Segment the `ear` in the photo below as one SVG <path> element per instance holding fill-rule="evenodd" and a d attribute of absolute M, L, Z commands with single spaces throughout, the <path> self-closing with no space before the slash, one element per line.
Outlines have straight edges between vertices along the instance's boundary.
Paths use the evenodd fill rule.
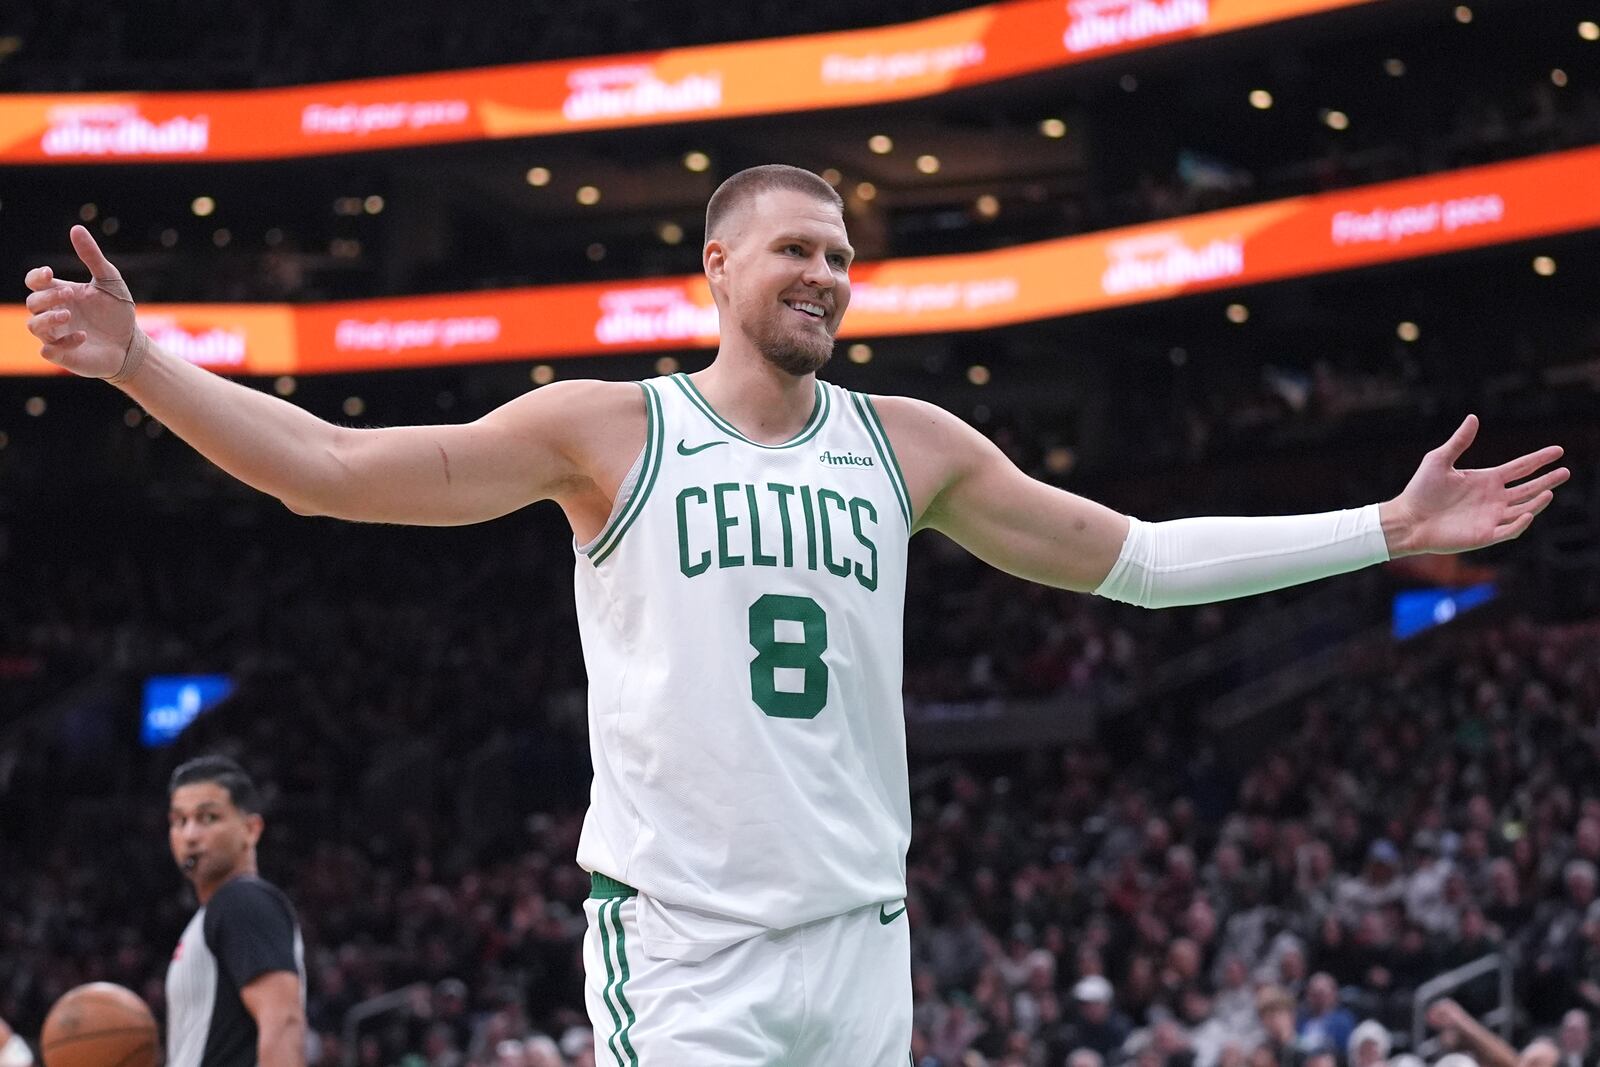
<path fill-rule="evenodd" d="M 264 818 L 258 813 L 251 813 L 244 816 L 248 844 L 253 847 L 257 844 L 264 830 Z"/>
<path fill-rule="evenodd" d="M 728 248 L 722 240 L 717 238 L 708 239 L 702 252 L 703 268 L 708 279 L 715 282 L 720 281 L 725 277 Z"/>

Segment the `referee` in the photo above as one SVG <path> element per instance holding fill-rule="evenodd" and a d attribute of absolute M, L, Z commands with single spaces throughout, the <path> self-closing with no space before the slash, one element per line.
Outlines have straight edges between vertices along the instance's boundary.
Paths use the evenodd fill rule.
<path fill-rule="evenodd" d="M 253 781 L 237 763 L 222 756 L 204 756 L 178 766 L 169 782 L 169 842 L 175 860 L 196 891 L 200 907 L 180 939 L 165 979 L 168 1011 L 166 1067 L 305 1067 L 305 1032 L 303 943 L 293 909 L 285 894 L 257 876 L 256 847 L 263 829 L 260 799 Z"/>

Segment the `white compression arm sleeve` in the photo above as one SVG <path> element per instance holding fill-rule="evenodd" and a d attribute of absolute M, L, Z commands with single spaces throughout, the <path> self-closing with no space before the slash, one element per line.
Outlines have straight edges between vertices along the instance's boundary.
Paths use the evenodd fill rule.
<path fill-rule="evenodd" d="M 1355 570 L 1390 559 L 1379 519 L 1377 504 L 1358 509 L 1310 515 L 1271 517 L 1206 517 L 1151 523 L 1130 518 L 1130 529 L 1115 565 L 1094 594 L 1122 602 L 1152 608 L 1200 604 L 1256 594 Z"/>

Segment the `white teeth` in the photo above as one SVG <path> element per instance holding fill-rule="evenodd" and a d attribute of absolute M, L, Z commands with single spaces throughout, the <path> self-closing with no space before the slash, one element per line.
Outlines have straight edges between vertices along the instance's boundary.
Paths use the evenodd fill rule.
<path fill-rule="evenodd" d="M 825 309 L 819 304 L 808 302 L 792 302 L 788 304 L 793 308 L 817 317 L 822 317 L 825 313 Z"/>

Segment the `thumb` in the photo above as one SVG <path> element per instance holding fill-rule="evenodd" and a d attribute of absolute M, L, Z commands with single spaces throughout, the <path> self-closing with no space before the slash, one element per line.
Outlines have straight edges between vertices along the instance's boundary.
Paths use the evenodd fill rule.
<path fill-rule="evenodd" d="M 85 226 L 75 225 L 70 229 L 70 239 L 75 251 L 81 260 L 89 269 L 95 281 L 120 280 L 121 276 L 116 267 L 107 259 Z"/>
<path fill-rule="evenodd" d="M 1469 413 L 1455 432 L 1438 450 L 1439 454 L 1453 467 L 1458 459 L 1463 455 L 1475 439 L 1479 424 L 1477 416 Z"/>

